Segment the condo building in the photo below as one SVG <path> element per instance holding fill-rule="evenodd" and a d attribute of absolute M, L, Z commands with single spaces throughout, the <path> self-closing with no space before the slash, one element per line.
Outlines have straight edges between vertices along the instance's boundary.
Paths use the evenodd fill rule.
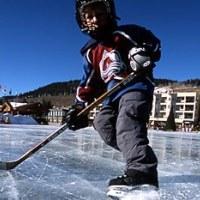
<path fill-rule="evenodd" d="M 200 104 L 199 97 L 199 92 L 195 91 L 189 92 L 191 91 L 186 91 L 182 92 L 176 91 L 169 87 L 164 87 L 166 88 L 156 88 L 154 92 L 153 104 L 152 105 L 152 110 L 150 118 L 150 127 L 157 129 L 162 129 L 165 125 L 171 109 L 173 109 L 174 116 L 176 125 L 178 130 L 188 131 L 192 130 L 195 123 L 199 121 L 200 115 L 199 117 L 200 110 L 199 106 Z"/>

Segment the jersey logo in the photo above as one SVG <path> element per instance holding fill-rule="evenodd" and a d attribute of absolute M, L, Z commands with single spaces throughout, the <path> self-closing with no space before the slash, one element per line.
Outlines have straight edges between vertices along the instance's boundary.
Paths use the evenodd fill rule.
<path fill-rule="evenodd" d="M 124 62 L 122 60 L 120 55 L 118 51 L 114 50 L 110 51 L 104 50 L 103 55 L 102 53 L 102 58 L 99 64 L 100 68 L 100 70 L 101 76 L 105 83 L 106 83 L 113 78 L 120 75 L 125 69 L 126 68 Z"/>

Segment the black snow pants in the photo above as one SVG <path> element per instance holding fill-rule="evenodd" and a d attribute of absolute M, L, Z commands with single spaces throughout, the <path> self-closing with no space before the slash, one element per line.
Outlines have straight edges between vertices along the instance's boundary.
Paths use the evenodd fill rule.
<path fill-rule="evenodd" d="M 105 143 L 122 152 L 126 162 L 126 170 L 134 170 L 153 175 L 157 175 L 157 159 L 152 149 L 149 145 L 149 141 L 147 137 L 147 128 L 146 126 L 149 119 L 149 115 L 151 110 L 152 104 L 152 97 L 148 95 L 142 91 L 132 91 L 125 94 L 121 97 L 119 101 L 112 105 L 104 106 L 100 112 L 97 115 L 94 121 L 94 127 L 99 133 L 101 137 Z"/>

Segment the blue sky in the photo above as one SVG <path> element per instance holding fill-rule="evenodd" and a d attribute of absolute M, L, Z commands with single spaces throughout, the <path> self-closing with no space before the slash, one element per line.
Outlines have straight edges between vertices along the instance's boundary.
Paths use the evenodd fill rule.
<path fill-rule="evenodd" d="M 0 85 L 8 89 L 12 89 L 13 94 L 30 91 L 54 82 L 66 81 L 76 79 L 80 79 L 82 75 L 82 58 L 79 51 L 83 44 L 87 41 L 88 37 L 80 32 L 75 20 L 74 13 L 74 0 L 0 0 Z M 165 78 L 175 80 L 185 80 L 189 79 L 200 78 L 200 14 L 199 15 L 200 2 L 196 0 L 187 1 L 185 0 L 142 0 L 138 1 L 128 0 L 115 0 L 117 13 L 120 18 L 119 24 L 133 23 L 141 25 L 151 30 L 155 35 L 161 39 L 162 45 L 162 57 L 156 68 L 154 73 L 156 78 Z"/>

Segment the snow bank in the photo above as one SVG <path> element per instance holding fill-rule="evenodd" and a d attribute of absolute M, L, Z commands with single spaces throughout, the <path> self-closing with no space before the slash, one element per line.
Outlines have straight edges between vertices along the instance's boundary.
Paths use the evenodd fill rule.
<path fill-rule="evenodd" d="M 33 117 L 24 115 L 14 115 L 14 116 L 8 113 L 4 113 L 6 114 L 0 114 L 0 123 L 13 124 L 21 124 L 36 125 L 38 124 L 36 120 Z"/>

